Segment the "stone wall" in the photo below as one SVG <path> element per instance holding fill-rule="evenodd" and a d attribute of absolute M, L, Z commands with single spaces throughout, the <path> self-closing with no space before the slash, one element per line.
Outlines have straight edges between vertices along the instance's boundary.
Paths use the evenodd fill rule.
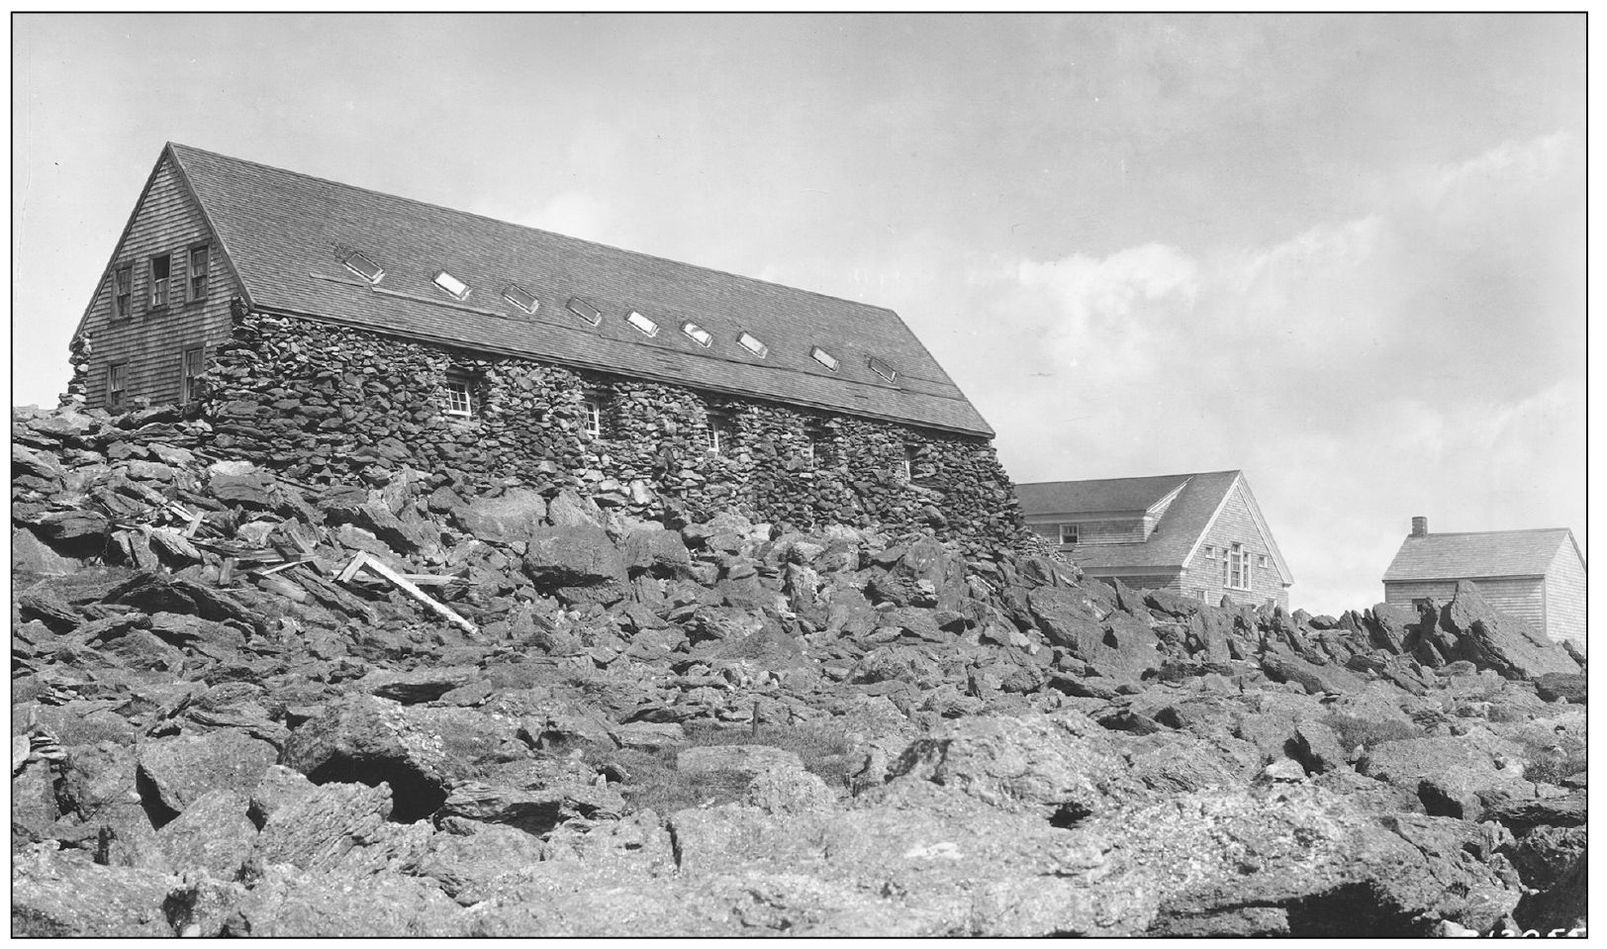
<path fill-rule="evenodd" d="M 233 340 L 219 348 L 215 364 L 202 378 L 202 415 L 211 426 L 210 449 L 257 462 L 301 482 L 383 481 L 404 465 L 432 474 L 444 484 L 484 487 L 505 478 L 545 487 L 571 486 L 640 517 L 680 516 L 695 521 L 724 510 L 805 530 L 832 522 L 889 529 L 929 528 L 978 552 L 1003 544 L 1032 550 L 1041 546 L 1022 529 L 1011 485 L 989 441 L 519 359 L 464 352 L 319 321 L 248 312 L 236 307 Z M 448 378 L 469 380 L 474 407 L 471 418 L 450 417 L 444 409 Z M 731 430 L 719 455 L 709 452 L 711 412 L 729 417 Z M 587 433 L 588 398 L 601 404 L 600 434 Z M 908 483 L 904 477 L 905 449 L 913 453 Z"/>

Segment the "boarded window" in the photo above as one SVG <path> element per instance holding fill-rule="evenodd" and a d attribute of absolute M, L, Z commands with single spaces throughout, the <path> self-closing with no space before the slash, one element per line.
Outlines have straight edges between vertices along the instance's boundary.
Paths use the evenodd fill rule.
<path fill-rule="evenodd" d="M 203 370 L 204 352 L 203 347 L 194 347 L 184 351 L 182 355 L 182 368 L 181 401 L 187 403 L 193 400 L 196 396 L 196 380 Z"/>
<path fill-rule="evenodd" d="M 114 285 L 112 319 L 126 319 L 131 317 L 132 279 L 132 266 L 125 266 L 117 269 L 114 274 Z"/>
<path fill-rule="evenodd" d="M 191 248 L 189 253 L 188 272 L 188 299 L 192 301 L 202 299 L 206 296 L 208 284 L 208 248 L 204 246 Z"/>
<path fill-rule="evenodd" d="M 109 366 L 107 372 L 107 408 L 110 413 L 121 413 L 125 408 L 128 367 L 126 363 L 118 363 Z"/>
<path fill-rule="evenodd" d="M 150 304 L 152 308 L 165 307 L 169 299 L 169 285 L 171 266 L 171 255 L 165 254 L 151 258 L 150 263 L 151 291 Z"/>

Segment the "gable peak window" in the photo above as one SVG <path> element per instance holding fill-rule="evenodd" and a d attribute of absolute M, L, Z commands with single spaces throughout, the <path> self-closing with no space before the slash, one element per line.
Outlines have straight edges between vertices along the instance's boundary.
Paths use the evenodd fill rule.
<path fill-rule="evenodd" d="M 133 268 L 131 264 L 117 268 L 114 273 L 113 284 L 113 300 L 112 319 L 126 319 L 131 317 L 132 285 L 132 278 Z"/>
<path fill-rule="evenodd" d="M 742 332 L 738 338 L 739 344 L 759 358 L 765 358 L 768 353 L 768 346 L 748 332 Z"/>
<path fill-rule="evenodd" d="M 432 279 L 434 284 L 457 300 L 463 300 L 470 294 L 470 288 L 465 282 L 443 269 L 436 273 Z"/>
<path fill-rule="evenodd" d="M 202 245 L 191 248 L 189 252 L 188 269 L 188 299 L 193 301 L 203 299 L 207 294 L 209 253 L 207 246 Z"/>
<path fill-rule="evenodd" d="M 525 312 L 533 314 L 539 307 L 539 302 L 535 294 L 516 284 L 509 284 L 502 292 L 503 298 Z"/>
<path fill-rule="evenodd" d="M 166 306 L 169 299 L 169 286 L 172 258 L 170 253 L 151 257 L 150 262 L 151 292 L 150 307 L 157 308 Z"/>
<path fill-rule="evenodd" d="M 385 270 L 362 252 L 352 249 L 341 258 L 342 264 L 349 270 L 371 283 L 378 284 L 385 274 Z"/>

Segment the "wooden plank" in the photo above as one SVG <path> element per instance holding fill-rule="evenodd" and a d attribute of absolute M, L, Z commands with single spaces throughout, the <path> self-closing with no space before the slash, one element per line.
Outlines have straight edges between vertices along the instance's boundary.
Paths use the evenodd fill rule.
<path fill-rule="evenodd" d="M 218 582 L 220 586 L 227 586 L 232 584 L 234 571 L 236 564 L 236 559 L 232 557 L 225 557 L 220 567 Z"/>
<path fill-rule="evenodd" d="M 476 625 L 464 618 L 448 607 L 432 598 L 403 576 L 377 560 L 368 557 L 362 565 L 386 579 L 416 600 L 471 635 L 478 635 L 479 631 Z"/>
<path fill-rule="evenodd" d="M 253 574 L 257 576 L 269 576 L 290 568 L 311 562 L 308 560 L 295 560 L 285 562 L 274 566 L 263 568 L 259 568 L 253 571 Z"/>
<path fill-rule="evenodd" d="M 342 583 L 349 582 L 362 568 L 370 556 L 365 552 L 359 551 L 348 564 L 336 577 L 337 581 Z"/>

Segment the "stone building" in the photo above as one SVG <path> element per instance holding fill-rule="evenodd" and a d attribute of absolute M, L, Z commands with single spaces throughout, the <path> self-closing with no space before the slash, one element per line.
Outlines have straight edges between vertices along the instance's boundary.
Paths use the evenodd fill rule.
<path fill-rule="evenodd" d="M 573 484 L 639 513 L 729 509 L 805 527 L 824 522 L 935 527 L 941 535 L 992 539 L 1022 536 L 1009 480 L 995 458 L 991 428 L 894 311 L 579 240 L 170 143 L 161 153 L 73 340 L 74 390 L 91 407 L 115 412 L 171 401 L 210 424 L 209 448 L 273 466 L 287 477 L 314 482 L 368 477 L 407 467 L 439 477 L 482 483 L 511 479 Z"/>
<path fill-rule="evenodd" d="M 1292 576 L 1241 470 L 1129 478 L 1023 484 L 1016 489 L 1028 527 L 1067 554 L 1090 577 L 1121 581 L 1134 588 L 1170 589 L 1217 604 L 1224 595 L 1240 603 L 1271 604 L 1288 609 Z"/>
<path fill-rule="evenodd" d="M 1432 601 L 1442 606 L 1453 597 L 1458 581 L 1474 581 L 1485 599 L 1505 615 L 1523 621 L 1558 642 L 1569 641 L 1583 651 L 1586 646 L 1586 566 L 1571 531 L 1565 528 L 1482 532 L 1429 533 L 1427 517 L 1413 517 L 1411 529 L 1383 576 L 1387 604 L 1416 609 Z"/>

